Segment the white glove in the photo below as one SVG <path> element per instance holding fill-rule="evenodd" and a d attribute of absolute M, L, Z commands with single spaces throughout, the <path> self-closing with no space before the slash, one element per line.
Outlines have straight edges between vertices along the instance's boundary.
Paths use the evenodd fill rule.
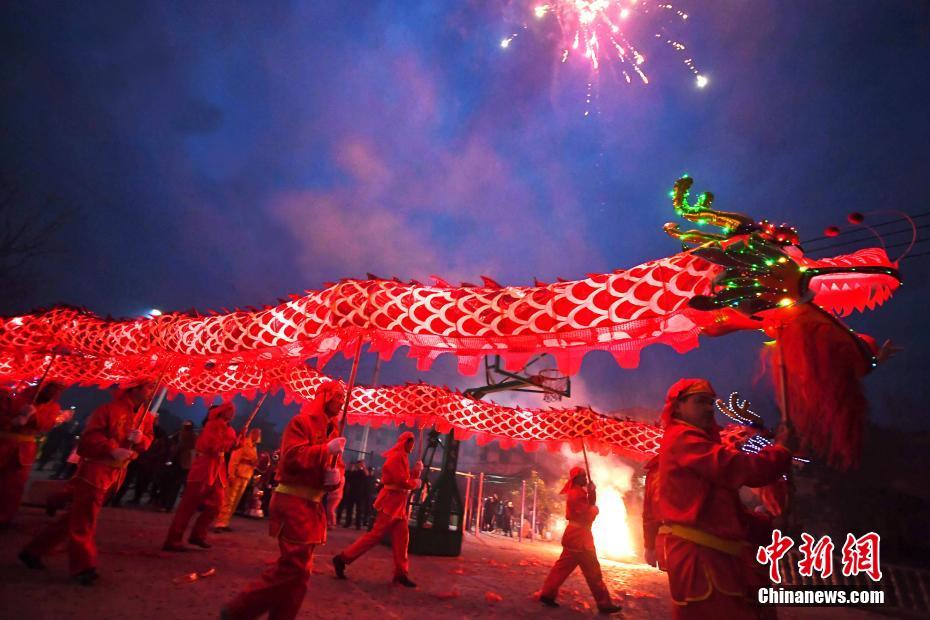
<path fill-rule="evenodd" d="M 421 488 L 423 483 L 422 479 L 417 478 L 415 481 L 415 489 L 419 489 Z"/>
<path fill-rule="evenodd" d="M 117 461 L 125 461 L 131 459 L 133 455 L 133 451 L 125 448 L 114 448 L 110 453 L 112 458 Z"/>
<path fill-rule="evenodd" d="M 135 444 L 139 443 L 143 437 L 143 432 L 139 429 L 133 429 L 127 434 L 127 439 L 130 443 Z"/>
<path fill-rule="evenodd" d="M 422 462 L 418 460 L 414 465 L 411 472 L 412 477 L 418 477 L 421 475 L 424 466 Z"/>
<path fill-rule="evenodd" d="M 333 487 L 338 486 L 341 481 L 341 474 L 340 470 L 336 469 L 325 469 L 323 482 L 324 486 L 329 487 Z"/>
<path fill-rule="evenodd" d="M 346 439 L 343 437 L 339 437 L 329 441 L 327 444 L 327 451 L 331 454 L 340 454 L 345 450 Z"/>
<path fill-rule="evenodd" d="M 30 404 L 22 409 L 19 414 L 12 421 L 13 425 L 18 426 L 23 426 L 28 422 L 29 418 L 33 416 L 36 410 L 34 406 Z"/>

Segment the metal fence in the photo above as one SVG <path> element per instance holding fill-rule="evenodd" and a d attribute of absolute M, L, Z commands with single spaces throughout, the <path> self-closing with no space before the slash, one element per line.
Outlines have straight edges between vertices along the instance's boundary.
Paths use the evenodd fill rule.
<path fill-rule="evenodd" d="M 784 584 L 788 586 L 832 587 L 852 587 L 863 590 L 880 589 L 885 593 L 885 604 L 879 608 L 870 606 L 866 609 L 886 613 L 894 613 L 914 617 L 930 617 L 930 571 L 881 562 L 882 579 L 877 583 L 872 581 L 867 575 L 862 574 L 845 577 L 840 570 L 835 570 L 829 578 L 824 579 L 815 573 L 810 577 L 801 575 L 798 570 L 798 564 L 802 556 L 798 551 L 790 551 L 781 562 L 781 572 Z M 841 566 L 841 559 L 835 555 L 834 562 L 835 567 Z"/>

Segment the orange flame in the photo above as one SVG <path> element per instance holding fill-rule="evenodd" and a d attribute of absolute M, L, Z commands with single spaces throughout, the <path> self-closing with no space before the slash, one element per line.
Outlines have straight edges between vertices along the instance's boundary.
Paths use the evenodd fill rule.
<path fill-rule="evenodd" d="M 605 457 L 589 453 L 588 457 L 591 477 L 597 488 L 597 503 L 599 514 L 591 528 L 598 556 L 602 558 L 616 560 L 629 559 L 636 555 L 634 540 L 631 533 L 626 506 L 623 499 L 624 494 L 631 488 L 633 469 L 614 457 Z M 567 524 L 563 517 L 554 521 L 553 531 L 561 533 Z M 574 460 L 579 456 L 566 450 L 562 453 Z"/>
<path fill-rule="evenodd" d="M 630 489 L 633 471 L 630 467 L 615 460 L 595 455 L 589 455 L 589 464 L 592 478 L 597 488 L 597 502 L 600 512 L 592 527 L 592 531 L 598 556 L 613 559 L 629 558 L 634 555 L 634 545 L 625 504 L 623 500 L 624 493 Z"/>

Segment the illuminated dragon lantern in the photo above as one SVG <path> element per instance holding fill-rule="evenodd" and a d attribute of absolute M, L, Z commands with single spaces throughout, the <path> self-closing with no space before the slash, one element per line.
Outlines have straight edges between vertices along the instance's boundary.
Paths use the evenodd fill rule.
<path fill-rule="evenodd" d="M 697 346 L 700 334 L 715 336 L 742 329 L 761 329 L 787 344 L 804 341 L 811 330 L 838 330 L 843 339 L 838 346 L 853 346 L 863 362 L 846 374 L 857 380 L 875 361 L 867 345 L 832 317 L 884 303 L 899 285 L 898 271 L 882 249 L 871 249 L 815 261 L 802 256 L 794 230 L 712 209 L 713 196 L 704 193 L 693 205 L 689 203 L 690 178 L 677 181 L 672 200 L 678 213 L 692 222 L 720 227 L 721 232 L 682 231 L 669 223 L 665 231 L 682 241 L 683 252 L 625 270 L 527 287 L 503 286 L 486 277 L 481 285 L 453 286 L 436 277 L 431 285 L 375 278 L 342 281 L 268 307 L 205 316 L 194 313 L 170 313 L 150 319 L 108 320 L 81 309 L 61 307 L 0 319 L 0 382 L 34 380 L 47 372 L 49 379 L 68 384 L 107 386 L 146 376 L 162 383 L 172 396 L 213 398 L 283 389 L 288 399 L 307 401 L 326 378 L 320 371 L 336 352 L 353 355 L 365 341 L 371 351 L 388 360 L 399 347 L 407 347 L 423 371 L 441 354 L 455 355 L 461 374 L 475 374 L 484 355 L 500 355 L 508 369 L 520 370 L 533 355 L 551 354 L 564 374 L 578 373 L 584 354 L 594 350 L 609 351 L 624 369 L 637 366 L 642 348 L 662 342 L 682 354 Z M 456 429 L 457 434 L 529 449 L 587 445 L 596 450 L 644 459 L 655 452 L 662 429 L 642 422 L 611 417 L 586 408 L 560 409 L 511 408 L 473 399 L 447 388 L 419 385 L 355 389 L 349 413 L 350 423 L 400 422 Z M 817 451 L 845 464 L 856 447 L 824 445 L 815 425 L 805 423 L 812 401 L 824 395 L 811 393 L 804 373 L 823 372 L 802 345 L 777 348 L 798 378 L 788 391 L 797 432 Z M 306 363 L 315 357 L 316 370 Z"/>

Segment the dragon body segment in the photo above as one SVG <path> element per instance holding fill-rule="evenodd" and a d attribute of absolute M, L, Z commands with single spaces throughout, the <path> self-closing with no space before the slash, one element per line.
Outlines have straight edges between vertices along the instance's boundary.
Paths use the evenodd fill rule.
<path fill-rule="evenodd" d="M 717 225 L 721 232 L 683 231 L 669 223 L 664 230 L 682 242 L 684 251 L 625 270 L 589 275 L 585 279 L 530 286 L 501 286 L 486 277 L 483 286 L 452 286 L 437 278 L 433 286 L 382 279 L 344 280 L 269 307 L 216 314 L 170 313 L 152 319 L 108 320 L 81 309 L 61 307 L 0 319 L 0 382 L 30 381 L 49 371 L 49 378 L 63 383 L 106 386 L 146 376 L 161 381 L 172 394 L 209 399 L 283 388 L 290 398 L 306 400 L 325 377 L 304 363 L 314 357 L 320 370 L 335 353 L 352 354 L 363 341 L 385 360 L 403 346 L 425 371 L 440 354 L 455 354 L 461 374 L 475 374 L 484 355 L 500 355 L 508 369 L 519 370 L 533 355 L 552 354 L 562 374 L 577 374 L 585 354 L 593 350 L 609 351 L 623 368 L 636 368 L 643 347 L 664 343 L 682 354 L 698 345 L 699 335 L 720 335 L 737 329 L 768 329 L 792 320 L 791 306 L 810 302 L 831 313 L 842 315 L 883 304 L 899 286 L 898 271 L 882 249 L 872 248 L 833 258 L 815 260 L 805 257 L 791 228 L 712 209 L 713 197 L 705 193 L 692 205 L 688 202 L 690 178 L 677 181 L 672 202 L 680 215 L 701 225 Z M 359 388 L 349 420 L 373 423 L 406 416 L 421 424 L 432 424 L 528 447 L 587 441 L 603 450 L 642 455 L 653 453 L 660 430 L 641 422 L 619 420 L 585 409 L 546 410 L 507 408 L 434 386 Z"/>

